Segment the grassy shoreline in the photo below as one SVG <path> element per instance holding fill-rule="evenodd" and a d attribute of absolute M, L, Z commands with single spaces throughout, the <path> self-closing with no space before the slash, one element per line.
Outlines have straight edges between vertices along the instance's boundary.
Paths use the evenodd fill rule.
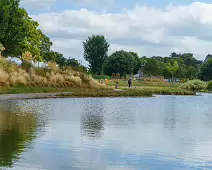
<path fill-rule="evenodd" d="M 77 89 L 73 90 L 73 93 L 68 94 L 64 94 L 62 93 L 59 95 L 56 96 L 67 97 L 152 97 L 154 94 L 159 95 L 196 95 L 196 93 L 194 92 L 184 90 L 172 89 L 168 88 L 160 89 L 146 89 L 148 88 L 142 89 L 137 88 L 135 89 L 125 89 L 123 88 L 118 91 L 115 90 L 111 88 L 107 88 L 103 89 Z"/>
<path fill-rule="evenodd" d="M 0 95 L 3 94 L 17 94 L 44 93 L 56 93 L 60 92 L 62 94 L 57 94 L 56 97 L 150 97 L 154 95 L 152 94 L 161 95 L 195 95 L 195 92 L 184 90 L 178 87 L 170 88 L 172 87 L 142 87 L 132 88 L 120 87 L 119 89 L 115 89 L 111 87 L 93 88 L 65 88 L 47 87 L 43 87 L 23 86 L 14 86 L 10 87 L 0 87 Z M 72 92 L 70 93 L 64 93 L 66 92 Z"/>

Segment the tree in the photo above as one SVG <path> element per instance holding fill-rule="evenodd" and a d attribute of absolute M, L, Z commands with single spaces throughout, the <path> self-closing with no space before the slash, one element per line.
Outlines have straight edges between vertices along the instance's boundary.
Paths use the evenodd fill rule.
<path fill-rule="evenodd" d="M 50 38 L 43 34 L 42 31 L 39 30 L 41 37 L 40 51 L 42 52 L 40 54 L 44 60 L 45 56 L 49 56 L 48 55 L 51 51 L 51 49 L 50 51 L 51 47 L 53 44 L 50 39 Z"/>
<path fill-rule="evenodd" d="M 141 61 L 137 53 L 133 52 L 128 52 L 134 57 L 135 63 L 133 71 L 134 75 L 135 73 L 136 75 L 141 67 Z"/>
<path fill-rule="evenodd" d="M 66 64 L 67 59 L 64 57 L 62 56 L 64 55 L 58 52 L 54 52 L 55 56 L 54 61 L 58 64 L 61 69 L 63 69 Z"/>
<path fill-rule="evenodd" d="M 3 47 L 2 43 L 0 43 L 0 56 L 1 58 L 1 53 L 5 50 L 4 45 Z"/>
<path fill-rule="evenodd" d="M 104 36 L 98 35 L 92 35 L 91 37 L 87 37 L 89 38 L 84 42 L 83 43 L 84 53 L 84 57 L 86 61 L 88 61 L 90 65 L 89 65 L 93 73 L 98 74 L 102 73 L 101 72 L 102 67 L 108 56 L 107 55 L 108 50 L 109 46 L 108 42 L 107 41 Z"/>
<path fill-rule="evenodd" d="M 32 19 L 28 17 L 28 14 L 25 9 L 23 9 L 19 7 L 20 3 L 19 0 L 3 0 L 5 1 L 0 1 L 0 28 L 1 32 L 0 37 L 0 41 L 4 46 L 6 49 L 4 53 L 5 56 L 10 56 L 14 57 L 21 56 L 23 52 L 20 51 L 21 47 L 22 46 L 26 46 L 31 44 L 29 43 L 25 43 L 33 37 L 28 36 L 34 34 L 34 27 L 35 29 L 37 23 L 30 20 Z M 29 52 L 29 49 L 25 50 Z"/>
<path fill-rule="evenodd" d="M 56 56 L 55 52 L 51 50 L 51 51 L 46 53 L 43 57 L 43 60 L 46 62 L 50 62 L 51 60 L 51 62 L 55 61 L 56 57 Z"/>
<path fill-rule="evenodd" d="M 78 68 L 80 65 L 78 61 L 74 58 L 69 58 L 66 62 L 65 66 L 66 65 L 67 66 L 71 66 L 73 68 Z"/>
<path fill-rule="evenodd" d="M 134 56 L 127 52 L 122 50 L 123 51 L 119 51 L 115 52 L 110 56 L 108 58 L 105 64 L 105 71 L 107 75 L 112 75 L 114 73 L 118 73 L 121 75 L 119 76 L 124 76 L 125 72 L 127 74 L 131 74 L 133 73 L 135 61 Z"/>
<path fill-rule="evenodd" d="M 25 9 L 21 8 L 20 7 L 20 0 L 1 0 L 0 3 L 0 31 L 1 29 L 0 37 L 0 41 L 6 49 L 2 54 L 6 57 L 16 57 L 20 59 L 23 63 L 22 54 L 28 51 L 33 55 L 31 56 L 40 56 L 44 57 L 44 53 L 45 53 L 50 50 L 52 43 L 51 43 L 49 38 L 44 35 L 41 30 L 37 29 L 39 25 L 38 22 L 31 20 L 33 19 L 28 16 L 28 14 Z"/>
<path fill-rule="evenodd" d="M 174 84 L 174 76 L 179 69 L 179 66 L 177 61 L 175 61 L 173 65 L 170 63 L 168 63 L 166 67 L 167 67 L 168 71 L 171 73 L 172 77 L 172 87 Z"/>
<path fill-rule="evenodd" d="M 143 70 L 145 75 L 155 75 L 153 76 L 158 75 L 159 71 L 159 66 L 158 61 L 154 58 L 149 58 L 144 66 Z"/>
<path fill-rule="evenodd" d="M 186 77 L 190 79 L 193 79 L 197 77 L 198 71 L 195 67 L 191 66 L 188 66 L 186 70 L 187 72 L 186 73 Z"/>
<path fill-rule="evenodd" d="M 212 80 L 212 58 L 207 59 L 201 66 L 200 69 L 200 77 L 199 75 L 200 79 L 201 79 L 205 81 L 209 81 Z"/>
<path fill-rule="evenodd" d="M 208 54 L 205 59 L 204 62 L 205 62 L 210 58 L 212 58 L 212 55 L 210 54 Z"/>

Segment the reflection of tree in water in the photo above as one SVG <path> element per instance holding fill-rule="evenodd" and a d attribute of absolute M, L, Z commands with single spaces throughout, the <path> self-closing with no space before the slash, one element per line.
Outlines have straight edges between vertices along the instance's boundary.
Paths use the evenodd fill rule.
<path fill-rule="evenodd" d="M 11 103 L 7 105 L 8 104 L 4 103 L 3 104 L 0 108 L 0 167 L 10 167 L 12 166 L 14 161 L 18 159 L 19 156 L 27 146 L 35 137 L 35 133 L 37 125 L 37 121 L 36 117 L 34 113 L 20 112 L 25 110 L 16 105 L 18 104 L 16 103 Z"/>
<path fill-rule="evenodd" d="M 103 114 L 104 110 L 102 103 L 98 103 L 100 102 L 96 103 L 90 103 L 90 105 L 85 105 L 84 111 L 81 116 L 81 125 L 82 135 L 85 135 L 92 139 L 97 139 L 101 137 L 104 129 L 104 118 Z"/>
<path fill-rule="evenodd" d="M 167 102 L 165 106 L 166 108 L 165 107 L 164 120 L 164 124 L 166 128 L 170 129 L 170 131 L 173 131 L 175 129 L 176 125 L 176 113 L 175 106 L 177 103 L 175 101 L 176 97 L 174 96 L 170 96 L 169 100 L 167 100 Z"/>

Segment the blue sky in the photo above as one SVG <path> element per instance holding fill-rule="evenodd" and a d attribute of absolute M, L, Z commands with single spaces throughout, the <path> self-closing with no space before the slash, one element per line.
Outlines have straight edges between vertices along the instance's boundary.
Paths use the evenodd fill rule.
<path fill-rule="evenodd" d="M 192 3 L 193 2 L 198 2 L 211 3 L 211 1 L 209 0 L 200 1 L 190 0 L 143 0 L 110 0 L 106 1 L 106 0 L 101 1 L 97 0 L 90 0 L 91 1 L 95 1 L 93 2 L 97 4 L 92 6 L 92 5 L 88 4 L 89 0 L 64 0 L 54 0 L 55 2 L 51 7 L 51 11 L 62 11 L 66 9 L 71 9 L 78 10 L 82 8 L 85 8 L 89 10 L 101 11 L 104 7 L 105 5 L 108 9 L 108 11 L 117 12 L 121 11 L 124 8 L 132 8 L 136 6 L 137 5 L 145 5 L 157 8 L 163 8 L 166 6 L 171 4 L 176 5 L 188 5 Z M 40 11 L 39 9 L 35 8 L 34 9 L 30 7 L 28 11 L 32 13 L 39 13 Z M 28 0 L 29 2 L 27 3 L 31 3 L 33 7 L 33 4 L 34 0 Z M 21 1 L 25 1 L 27 0 L 23 0 Z"/>
<path fill-rule="evenodd" d="M 73 57 L 83 61 L 83 53 L 82 42 L 89 36 L 93 34 L 101 34 L 106 37 L 110 44 L 109 54 L 117 50 L 133 51 L 138 53 L 141 56 L 169 56 L 171 52 L 183 53 L 192 52 L 196 58 L 203 60 L 207 54 L 212 53 L 212 17 L 212 3 L 208 0 L 203 1 L 185 0 L 135 0 L 109 0 L 105 1 L 91 0 L 21 0 L 21 5 L 28 11 L 32 18 L 40 23 L 40 29 L 51 38 L 54 44 L 52 49 L 62 53 L 67 57 Z"/>

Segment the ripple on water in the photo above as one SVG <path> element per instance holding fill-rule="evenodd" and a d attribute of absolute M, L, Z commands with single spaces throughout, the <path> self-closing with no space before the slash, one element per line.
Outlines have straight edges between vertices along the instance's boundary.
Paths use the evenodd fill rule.
<path fill-rule="evenodd" d="M 66 170 L 71 169 L 100 170 L 123 169 L 121 170 L 154 169 L 212 169 L 212 156 L 211 152 L 212 144 L 212 105 L 212 94 L 204 94 L 200 96 L 161 96 L 154 98 L 86 98 L 56 99 L 9 101 L 0 102 L 0 169 L 36 169 L 55 170 L 62 169 Z"/>

